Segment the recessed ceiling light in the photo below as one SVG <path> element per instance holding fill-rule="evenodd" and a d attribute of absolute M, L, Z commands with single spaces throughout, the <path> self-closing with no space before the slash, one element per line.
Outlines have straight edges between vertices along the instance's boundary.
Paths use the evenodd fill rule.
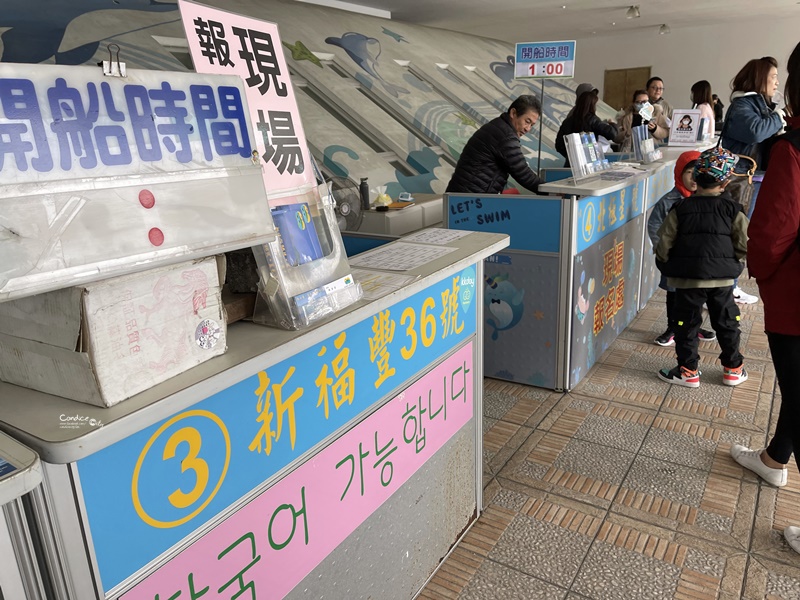
<path fill-rule="evenodd" d="M 672 33 L 670 27 L 666 24 L 662 24 L 659 29 L 658 33 L 661 35 Z"/>
<path fill-rule="evenodd" d="M 612 22 L 611 25 L 614 26 L 616 25 L 616 22 Z"/>
<path fill-rule="evenodd" d="M 629 19 L 638 18 L 640 17 L 639 6 L 637 5 L 631 5 L 626 12 L 626 18 Z"/>

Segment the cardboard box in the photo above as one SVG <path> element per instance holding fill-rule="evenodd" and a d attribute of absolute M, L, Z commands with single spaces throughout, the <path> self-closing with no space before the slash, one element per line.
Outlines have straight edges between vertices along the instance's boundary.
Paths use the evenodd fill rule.
<path fill-rule="evenodd" d="M 98 406 L 111 406 L 224 352 L 226 348 L 226 320 L 221 296 L 225 257 L 210 257 L 76 287 L 60 290 L 0 304 L 0 380 Z"/>

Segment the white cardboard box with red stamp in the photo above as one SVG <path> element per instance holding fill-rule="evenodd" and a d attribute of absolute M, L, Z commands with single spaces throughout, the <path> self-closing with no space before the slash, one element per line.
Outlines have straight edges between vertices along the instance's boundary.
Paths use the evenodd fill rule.
<path fill-rule="evenodd" d="M 47 293 L 0 304 L 0 380 L 98 406 L 111 406 L 225 352 L 227 329 L 221 290 L 224 280 L 224 256 L 206 258 Z"/>

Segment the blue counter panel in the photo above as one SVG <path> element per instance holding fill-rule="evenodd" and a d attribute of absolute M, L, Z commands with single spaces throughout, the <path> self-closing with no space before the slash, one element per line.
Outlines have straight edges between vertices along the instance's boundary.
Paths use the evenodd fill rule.
<path fill-rule="evenodd" d="M 503 251 L 484 261 L 484 376 L 552 389 L 556 388 L 556 349 L 558 337 L 558 302 L 559 260 L 557 256 L 543 256 Z"/>
<path fill-rule="evenodd" d="M 650 237 L 646 235 L 644 241 L 644 248 L 642 256 L 642 266 L 641 289 L 639 303 L 640 310 L 644 308 L 649 300 L 655 293 L 658 289 L 661 276 L 660 271 L 656 268 L 655 257 Z M 653 211 L 651 207 L 645 215 L 648 220 Z"/>
<path fill-rule="evenodd" d="M 586 374 L 601 355 L 636 316 L 639 309 L 638 289 L 641 272 L 641 237 L 645 218 L 641 214 L 574 257 L 571 348 L 570 357 L 570 388 L 574 387 Z"/>
<path fill-rule="evenodd" d="M 620 190 L 601 196 L 590 196 L 582 198 L 578 201 L 578 219 L 577 252 L 580 253 L 643 213 L 645 199 L 646 181 L 638 181 Z"/>
<path fill-rule="evenodd" d="M 510 234 L 510 250 L 521 250 L 539 252 L 558 253 L 560 249 L 561 219 L 562 200 L 558 198 L 507 194 L 479 196 L 447 194 L 445 198 L 446 222 L 448 228 L 462 230 Z"/>
<path fill-rule="evenodd" d="M 77 462 L 90 531 L 104 590 L 110 590 L 321 442 L 470 337 L 476 330 L 476 267 L 471 265 L 459 274 L 451 276 L 276 365 L 263 365 L 263 370 L 219 392 L 170 417 Z"/>
<path fill-rule="evenodd" d="M 398 238 L 394 236 L 393 237 L 385 236 L 378 236 L 372 237 L 365 235 L 350 235 L 347 231 L 342 231 L 342 238 L 347 256 L 351 257 L 391 242 Z"/>

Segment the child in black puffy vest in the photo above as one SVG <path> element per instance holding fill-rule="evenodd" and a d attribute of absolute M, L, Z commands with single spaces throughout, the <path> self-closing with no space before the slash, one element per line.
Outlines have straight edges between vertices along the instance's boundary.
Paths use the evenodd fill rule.
<path fill-rule="evenodd" d="M 675 341 L 678 366 L 672 369 L 662 369 L 658 374 L 661 379 L 669 383 L 695 388 L 700 384 L 698 344 L 698 331 L 702 322 L 702 306 L 707 304 L 711 324 L 716 333 L 721 349 L 720 359 L 723 366 L 723 385 L 735 386 L 747 380 L 747 375 L 739 349 L 740 333 L 740 313 L 733 296 L 734 281 L 742 271 L 747 249 L 747 232 L 748 220 L 741 207 L 725 190 L 731 178 L 736 157 L 722 148 L 713 148 L 702 153 L 697 160 L 694 170 L 694 179 L 698 188 L 696 193 L 675 203 L 658 232 L 659 242 L 656 249 L 657 265 L 668 280 L 668 285 L 676 289 L 675 308 Z"/>

